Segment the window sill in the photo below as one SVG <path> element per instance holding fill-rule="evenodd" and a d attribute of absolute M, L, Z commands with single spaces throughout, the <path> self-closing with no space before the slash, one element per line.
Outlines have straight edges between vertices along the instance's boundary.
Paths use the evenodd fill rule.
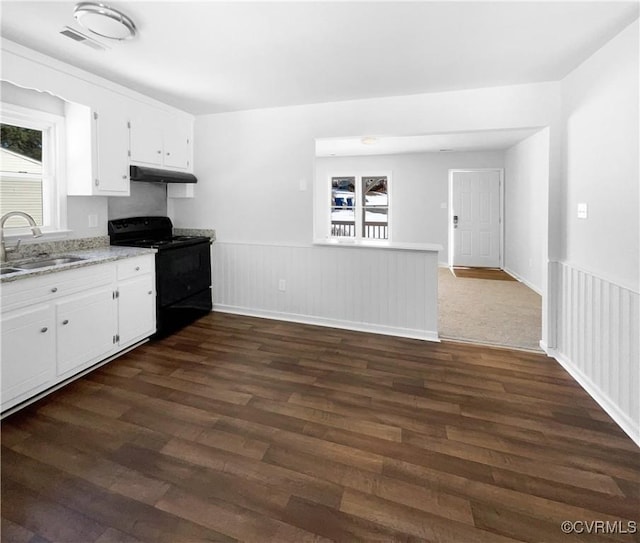
<path fill-rule="evenodd" d="M 422 243 L 399 243 L 387 241 L 367 240 L 359 240 L 351 239 L 347 240 L 329 239 L 324 240 L 315 240 L 312 245 L 319 246 L 324 246 L 348 248 L 368 248 L 394 250 L 420 251 L 427 252 L 438 252 L 444 250 L 441 244 Z"/>
<path fill-rule="evenodd" d="M 25 245 L 39 243 L 46 241 L 53 241 L 67 239 L 73 231 L 69 230 L 55 230 L 43 231 L 41 236 L 35 238 L 29 228 L 26 228 L 18 232 L 14 231 L 8 232 L 6 229 L 3 234 L 3 239 L 7 242 L 16 242 L 21 239 L 21 245 Z"/>

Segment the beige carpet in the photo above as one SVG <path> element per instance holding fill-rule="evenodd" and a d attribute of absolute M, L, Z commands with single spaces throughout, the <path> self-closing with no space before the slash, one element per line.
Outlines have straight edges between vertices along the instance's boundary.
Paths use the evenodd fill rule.
<path fill-rule="evenodd" d="M 519 282 L 455 277 L 448 268 L 439 268 L 439 332 L 441 337 L 488 344 L 536 350 L 540 350 L 539 343 L 541 335 L 541 297 L 523 284 Z"/>

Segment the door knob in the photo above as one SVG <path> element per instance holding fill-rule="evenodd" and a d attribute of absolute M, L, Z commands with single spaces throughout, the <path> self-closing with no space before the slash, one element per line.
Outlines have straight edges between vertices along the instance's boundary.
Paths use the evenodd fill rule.
<path fill-rule="evenodd" d="M 69 322 L 69 320 L 67 319 L 63 320 L 62 323 L 63 325 L 67 325 Z"/>

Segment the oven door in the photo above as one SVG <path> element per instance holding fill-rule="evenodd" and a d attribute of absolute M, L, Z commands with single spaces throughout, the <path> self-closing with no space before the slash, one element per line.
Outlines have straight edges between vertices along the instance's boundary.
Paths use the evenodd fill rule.
<path fill-rule="evenodd" d="M 201 291 L 210 289 L 211 283 L 211 266 L 210 243 L 206 242 L 198 244 L 161 250 L 156 255 L 156 276 L 158 303 L 159 309 L 181 301 Z"/>

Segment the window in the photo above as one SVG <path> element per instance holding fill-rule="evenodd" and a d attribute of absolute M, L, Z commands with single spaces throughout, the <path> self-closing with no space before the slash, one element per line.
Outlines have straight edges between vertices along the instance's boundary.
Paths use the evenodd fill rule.
<path fill-rule="evenodd" d="M 58 186 L 58 172 L 61 162 L 59 154 L 62 123 L 63 119 L 54 115 L 2 103 L 0 122 L 0 215 L 13 211 L 22 211 L 31 215 L 39 226 L 46 230 L 56 230 L 61 228 L 60 197 L 62 192 Z M 28 226 L 22 218 L 12 217 L 5 224 L 6 234 L 21 234 Z"/>
<path fill-rule="evenodd" d="M 330 177 L 331 189 L 331 214 L 330 236 L 336 238 L 372 239 L 389 240 L 389 185 L 390 175 L 384 175 L 357 175 L 335 176 Z"/>

